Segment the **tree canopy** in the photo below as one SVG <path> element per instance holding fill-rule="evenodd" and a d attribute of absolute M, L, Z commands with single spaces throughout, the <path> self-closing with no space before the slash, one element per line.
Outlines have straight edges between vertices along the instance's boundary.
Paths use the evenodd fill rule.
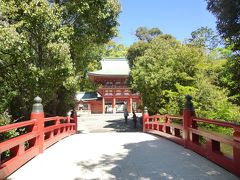
<path fill-rule="evenodd" d="M 138 29 L 137 27 L 136 34 L 135 32 L 136 37 L 140 40 L 149 42 L 150 41 L 157 36 L 163 33 L 162 32 L 159 28 L 153 28 L 149 29 L 145 27 L 139 27 Z"/>
<path fill-rule="evenodd" d="M 144 52 L 142 56 L 138 56 L 131 73 L 132 77 L 132 88 L 141 92 L 144 103 L 154 112 L 168 113 L 167 106 L 175 90 L 176 93 L 176 82 L 184 86 L 193 84 L 193 77 L 197 69 L 197 63 L 201 54 L 196 50 L 180 43 L 173 37 L 171 37 L 168 35 L 161 35 L 154 39 L 149 43 L 148 48 Z"/>
<path fill-rule="evenodd" d="M 206 50 L 210 51 L 218 47 L 220 43 L 220 40 L 218 36 L 211 28 L 205 27 L 201 27 L 191 33 L 191 38 L 188 39 L 188 42 L 193 45 L 198 47 L 201 48 L 208 49 Z"/>
<path fill-rule="evenodd" d="M 221 80 L 222 86 L 228 88 L 229 92 L 230 100 L 236 104 L 240 105 L 240 94 L 239 90 L 240 78 L 239 70 L 240 62 L 240 15 L 240 0 L 206 0 L 208 4 L 207 9 L 215 15 L 217 19 L 217 28 L 223 39 L 228 47 L 224 49 L 227 50 L 231 49 L 234 52 L 229 56 L 227 56 L 227 62 L 223 72 L 221 74 Z"/>
<path fill-rule="evenodd" d="M 105 43 L 109 41 L 117 32 L 117 18 L 120 11 L 120 5 L 117 0 L 90 1 L 64 0 L 46 0 L 32 1 L 24 0 L 20 1 L 16 0 L 1 0 L 0 7 L 1 17 L 0 26 L 0 65 L 1 69 L 0 78 L 0 91 L 2 95 L 0 98 L 0 113 L 8 109 L 15 119 L 21 115 L 26 119 L 29 115 L 34 97 L 38 95 L 43 99 L 46 115 L 63 115 L 75 105 L 74 101 L 75 93 L 86 80 L 86 71 L 96 68 L 97 61 L 101 58 L 101 52 Z"/>
<path fill-rule="evenodd" d="M 108 42 L 105 46 L 103 57 L 104 55 L 104 57 L 113 58 L 126 57 L 127 50 L 128 48 L 123 44 L 118 44 L 115 42 L 111 40 L 111 41 Z"/>
<path fill-rule="evenodd" d="M 131 69 L 134 65 L 135 61 L 137 61 L 137 57 L 139 57 L 143 55 L 144 55 L 145 50 L 148 48 L 149 44 L 150 43 L 140 40 L 142 41 L 139 41 L 130 46 L 127 52 L 127 57 L 129 64 L 129 65 Z"/>
<path fill-rule="evenodd" d="M 234 44 L 233 49 L 239 51 L 240 49 L 240 1 L 238 0 L 206 0 L 208 4 L 207 9 L 215 15 L 217 19 L 217 28 L 219 32 L 225 40 L 228 45 Z"/>
<path fill-rule="evenodd" d="M 132 64 L 131 69 L 131 84 L 133 91 L 137 91 L 141 94 L 144 105 L 149 108 L 150 113 L 159 113 L 163 114 L 167 113 L 172 114 L 181 114 L 182 112 L 186 94 L 192 95 L 197 115 L 200 117 L 230 120 L 237 119 L 240 117 L 238 110 L 240 109 L 230 102 L 227 96 L 227 91 L 218 86 L 220 82 L 219 83 L 220 74 L 226 61 L 212 59 L 203 51 L 201 47 L 182 43 L 170 35 L 163 34 L 154 38 L 149 42 L 139 41 L 130 46 L 128 51 L 129 63 Z"/>

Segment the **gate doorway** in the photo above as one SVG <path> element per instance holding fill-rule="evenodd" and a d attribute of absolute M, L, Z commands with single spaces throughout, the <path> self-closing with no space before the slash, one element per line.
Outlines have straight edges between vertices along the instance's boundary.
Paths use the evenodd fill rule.
<path fill-rule="evenodd" d="M 105 113 L 113 113 L 112 103 L 110 102 L 106 102 L 105 105 Z"/>
<path fill-rule="evenodd" d="M 121 101 L 117 100 L 116 103 L 115 107 L 116 109 L 116 113 L 123 113 L 124 107 L 124 101 Z"/>

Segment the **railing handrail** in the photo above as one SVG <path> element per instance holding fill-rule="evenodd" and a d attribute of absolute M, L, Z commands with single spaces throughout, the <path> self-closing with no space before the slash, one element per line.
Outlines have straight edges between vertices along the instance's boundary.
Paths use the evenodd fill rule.
<path fill-rule="evenodd" d="M 240 125 L 232 122 L 223 121 L 212 119 L 201 118 L 195 117 L 195 113 L 193 108 L 189 109 L 185 108 L 182 116 L 170 115 L 158 115 L 160 114 L 149 116 L 146 109 L 143 114 L 143 131 L 159 135 L 164 137 L 194 151 L 208 159 L 225 168 L 236 175 L 240 177 Z M 233 129 L 233 134 L 228 136 L 222 133 L 217 133 L 214 131 L 199 128 L 199 123 L 211 124 L 222 127 L 229 128 Z M 232 149 L 232 153 L 231 157 L 223 153 L 221 143 L 229 145 Z M 173 119 L 180 119 L 180 123 L 174 123 Z M 158 121 L 157 118 L 162 118 L 164 121 Z M 202 137 L 207 142 L 201 142 Z"/>
<path fill-rule="evenodd" d="M 74 119 L 71 117 L 57 116 L 53 117 L 50 117 L 44 118 L 44 122 L 53 121 L 61 120 Z"/>
<path fill-rule="evenodd" d="M 2 126 L 0 126 L 0 133 L 6 132 L 11 130 L 27 126 L 31 125 L 35 125 L 36 121 L 36 119 L 31 119 L 33 120 L 22 121 L 24 122 L 19 122 L 15 123 Z"/>
<path fill-rule="evenodd" d="M 176 115 L 164 114 L 158 114 L 154 115 L 149 116 L 149 118 L 152 117 L 166 117 L 167 116 L 173 118 L 184 118 L 181 116 Z"/>
<path fill-rule="evenodd" d="M 211 119 L 203 118 L 193 117 L 192 120 L 194 121 L 206 123 L 217 125 L 223 127 L 232 128 L 238 131 L 240 131 L 240 125 L 236 123 L 233 122 L 223 121 L 215 119 Z M 179 119 L 183 120 L 183 117 L 181 116 L 165 114 L 166 115 L 162 115 L 156 114 L 158 115 L 153 115 L 148 117 L 148 119 L 161 118 L 165 118 L 167 117 L 171 119 Z"/>
<path fill-rule="evenodd" d="M 11 130 L 27 126 L 31 125 L 35 125 L 36 121 L 36 119 L 30 119 L 32 120 L 27 120 L 22 122 L 18 122 L 2 126 L 0 126 L 0 133 L 6 132 Z M 66 120 L 68 119 L 73 120 L 73 118 L 72 117 L 56 116 L 54 117 L 52 117 L 44 118 L 44 122 L 52 121 L 57 120 Z"/>
<path fill-rule="evenodd" d="M 231 122 L 226 121 L 222 121 L 214 119 L 199 118 L 195 117 L 192 119 L 194 121 L 206 123 L 217 125 L 223 127 L 232 128 L 238 131 L 240 131 L 240 126 L 238 124 Z"/>

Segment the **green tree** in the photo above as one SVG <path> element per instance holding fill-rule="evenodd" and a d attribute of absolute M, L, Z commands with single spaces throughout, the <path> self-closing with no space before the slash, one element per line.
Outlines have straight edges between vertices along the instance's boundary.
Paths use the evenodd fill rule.
<path fill-rule="evenodd" d="M 138 59 L 132 69 L 131 76 L 132 74 L 132 85 L 133 89 L 138 91 L 142 94 L 143 98 L 143 102 L 154 112 L 159 112 L 164 113 L 168 112 L 166 107 L 169 102 L 173 97 L 176 92 L 176 82 L 184 86 L 188 86 L 195 82 L 193 78 L 197 70 L 197 64 L 201 58 L 201 53 L 198 52 L 197 48 L 191 48 L 178 42 L 175 38 L 168 35 L 161 35 L 152 40 L 149 45 L 148 49 L 146 49 L 142 57 L 137 57 Z"/>
<path fill-rule="evenodd" d="M 206 0 L 208 4 L 207 9 L 215 15 L 217 19 L 217 28 L 219 32 L 226 41 L 227 45 L 232 45 L 233 43 L 233 49 L 239 52 L 240 48 L 240 35 L 239 31 L 240 27 L 240 13 L 239 15 L 240 9 L 240 4 L 239 0 Z"/>
<path fill-rule="evenodd" d="M 158 28 L 153 28 L 149 29 L 145 27 L 140 27 L 136 29 L 136 33 L 135 34 L 139 41 L 134 43 L 134 44 L 130 46 L 127 52 L 127 60 L 128 58 L 130 68 L 132 68 L 136 65 L 134 65 L 139 57 L 143 55 L 144 55 L 145 51 L 146 50 L 148 49 L 150 42 L 150 41 L 158 36 L 163 34 L 161 30 Z M 167 35 L 164 36 L 167 37 Z"/>
<path fill-rule="evenodd" d="M 131 69 L 134 65 L 134 64 L 137 60 L 137 58 L 143 55 L 144 55 L 146 49 L 147 51 L 149 44 L 150 43 L 141 40 L 141 41 L 136 42 L 132 45 L 129 48 L 127 52 L 127 57 L 129 64 L 129 65 Z"/>
<path fill-rule="evenodd" d="M 194 104 L 198 117 L 230 120 L 236 120 L 240 117 L 239 108 L 229 102 L 227 95 L 227 91 L 217 86 L 218 84 L 218 75 L 222 70 L 223 66 L 226 61 L 217 61 L 209 59 L 203 51 L 197 47 L 181 43 L 169 35 L 160 35 L 149 42 L 147 48 L 140 55 L 135 57 L 133 66 L 131 72 L 131 81 L 132 89 L 141 93 L 144 105 L 146 105 L 151 113 L 159 113 L 163 114 L 167 113 L 172 114 L 181 114 L 185 100 L 185 95 L 189 94 L 193 96 Z M 131 50 L 132 46 L 128 49 Z"/>
<path fill-rule="evenodd" d="M 104 45 L 113 37 L 117 35 L 117 29 L 118 23 L 117 19 L 120 13 L 121 7 L 118 0 L 103 0 L 99 1 L 93 0 L 53 0 L 49 0 L 50 2 L 54 2 L 58 4 L 63 10 L 63 23 L 73 28 L 74 32 L 71 37 L 70 48 L 71 57 L 73 62 L 76 69 L 75 74 L 78 79 L 79 85 L 79 90 L 83 91 L 86 90 L 94 90 L 94 86 L 89 80 L 87 76 L 87 71 L 93 71 L 99 65 L 99 61 L 104 55 Z"/>
<path fill-rule="evenodd" d="M 198 74 L 196 77 L 196 84 L 195 86 L 196 90 L 194 93 L 194 97 L 195 109 L 198 116 L 200 117 L 212 119 L 220 119 L 228 121 L 239 121 L 240 114 L 239 112 L 240 108 L 230 102 L 228 98 L 226 89 L 220 88 L 222 87 L 217 86 L 212 83 L 212 79 L 207 77 L 203 72 L 202 74 Z"/>
<path fill-rule="evenodd" d="M 218 47 L 220 42 L 219 38 L 218 37 L 211 28 L 205 27 L 201 27 L 191 33 L 191 38 L 188 39 L 188 42 L 193 45 L 198 47 L 201 48 L 208 49 L 206 50 L 210 51 Z"/>
<path fill-rule="evenodd" d="M 29 114 L 34 96 L 38 95 L 42 97 L 45 105 L 54 100 L 58 95 L 57 93 L 59 88 L 64 88 L 74 94 L 76 82 L 74 75 L 74 68 L 70 56 L 70 36 L 73 32 L 72 28 L 62 24 L 62 10 L 55 4 L 50 6 L 47 1 L 41 0 L 37 2 L 19 1 L 12 0 L 10 1 L 2 1 L 1 6 L 1 11 L 4 18 L 8 25 L 2 24 L 0 36 L 1 40 L 0 50 L 0 54 L 3 61 L 2 68 L 4 69 L 3 80 L 8 83 L 8 87 L 13 91 L 15 95 L 9 104 L 13 119 L 22 114 L 25 118 L 29 118 Z M 47 108 L 45 114 L 49 113 Z"/>
<path fill-rule="evenodd" d="M 225 65 L 220 77 L 221 79 L 222 86 L 227 87 L 229 91 L 229 96 L 231 101 L 236 104 L 239 105 L 240 105 L 240 90 L 239 92 L 240 86 L 240 70 L 239 72 L 240 66 L 240 57 L 236 55 L 235 55 L 228 59 L 226 65 Z"/>
<path fill-rule="evenodd" d="M 84 86 L 89 86 L 86 80 L 87 71 L 96 68 L 103 51 L 103 44 L 116 34 L 117 18 L 120 11 L 120 6 L 117 0 L 110 1 L 106 0 L 100 1 L 82 1 L 72 0 L 68 1 L 62 0 L 48 0 L 31 1 L 25 0 L 21 1 L 15 0 L 1 0 L 0 6 L 1 10 L 0 47 L 0 65 L 3 70 L 0 74 L 0 92 L 4 94 L 0 99 L 0 114 L 9 106 L 13 118 L 23 115 L 27 118 L 31 109 L 32 103 L 32 99 L 37 95 L 42 97 L 47 115 L 65 114 L 74 104 L 74 97 L 76 89 L 80 87 L 80 83 Z"/>
<path fill-rule="evenodd" d="M 229 56 L 227 56 L 228 60 L 224 70 L 223 70 L 221 78 L 222 85 L 228 88 L 229 90 L 229 95 L 231 100 L 235 103 L 239 105 L 240 105 L 239 83 L 240 83 L 239 79 L 240 79 L 239 69 L 240 65 L 240 57 L 239 53 L 240 49 L 240 35 L 239 31 L 240 27 L 240 2 L 237 0 L 206 0 L 208 4 L 207 9 L 215 15 L 217 19 L 217 28 L 219 32 L 225 41 L 228 47 L 226 48 L 224 52 L 229 51 L 229 49 L 233 49 L 233 53 Z"/>
<path fill-rule="evenodd" d="M 139 27 L 138 29 L 137 27 L 136 34 L 135 32 L 136 37 L 140 40 L 149 42 L 150 41 L 154 38 L 157 37 L 157 36 L 162 34 L 162 31 L 158 28 L 153 28 L 149 29 L 145 27 Z"/>
<path fill-rule="evenodd" d="M 116 42 L 115 42 L 111 40 L 111 41 L 108 42 L 105 46 L 105 51 L 103 55 L 105 57 L 111 58 L 118 57 L 126 57 L 127 49 L 127 47 L 123 44 L 116 44 Z"/>
<path fill-rule="evenodd" d="M 117 26 L 118 24 L 117 19 L 120 13 L 121 7 L 118 0 L 104 0 L 100 1 L 90 0 L 53 0 L 54 2 L 59 4 L 59 6 L 63 8 L 63 23 L 74 28 L 74 33 L 71 39 L 71 56 L 76 67 L 78 71 L 82 72 L 85 70 L 81 67 L 87 67 L 87 64 L 96 59 L 101 59 L 101 54 L 104 43 L 106 43 L 113 37 L 117 35 Z"/>

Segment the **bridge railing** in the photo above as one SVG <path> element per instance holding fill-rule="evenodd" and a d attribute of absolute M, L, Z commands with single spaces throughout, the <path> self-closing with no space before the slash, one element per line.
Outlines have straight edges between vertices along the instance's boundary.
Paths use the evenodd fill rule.
<path fill-rule="evenodd" d="M 182 145 L 184 145 L 183 132 L 183 126 L 182 124 L 175 123 L 174 124 L 172 120 L 177 120 L 181 123 L 183 118 L 181 117 L 166 115 L 153 115 L 155 116 L 150 116 L 146 119 L 144 124 L 145 128 L 145 132 L 149 132 L 157 134 L 168 138 L 173 141 Z"/>
<path fill-rule="evenodd" d="M 208 119 L 199 118 L 195 117 L 195 113 L 193 107 L 185 107 L 183 114 L 183 116 L 159 115 L 149 116 L 146 109 L 145 110 L 143 116 L 143 131 L 159 135 L 184 146 L 184 147 L 192 150 L 210 160 L 221 166 L 234 174 L 240 177 L 240 126 L 234 123 Z M 203 129 L 204 125 L 213 125 L 217 127 L 222 127 L 227 129 L 231 129 L 233 133 L 230 135 L 226 135 L 222 133 L 216 132 L 212 130 L 204 128 Z"/>
<path fill-rule="evenodd" d="M 68 136 L 76 133 L 77 129 L 77 116 L 71 117 L 62 117 L 58 116 L 54 117 L 44 118 L 44 114 L 41 103 L 41 99 L 35 97 L 35 104 L 33 105 L 33 109 L 30 120 L 22 122 L 11 124 L 4 126 L 0 126 L 0 134 L 7 132 L 11 132 L 12 130 L 16 130 L 20 131 L 21 127 L 25 129 L 21 133 L 21 135 L 6 140 L 0 143 L 0 179 L 4 179 L 24 164 L 34 157 L 41 153 L 50 146 L 62 139 Z"/>

